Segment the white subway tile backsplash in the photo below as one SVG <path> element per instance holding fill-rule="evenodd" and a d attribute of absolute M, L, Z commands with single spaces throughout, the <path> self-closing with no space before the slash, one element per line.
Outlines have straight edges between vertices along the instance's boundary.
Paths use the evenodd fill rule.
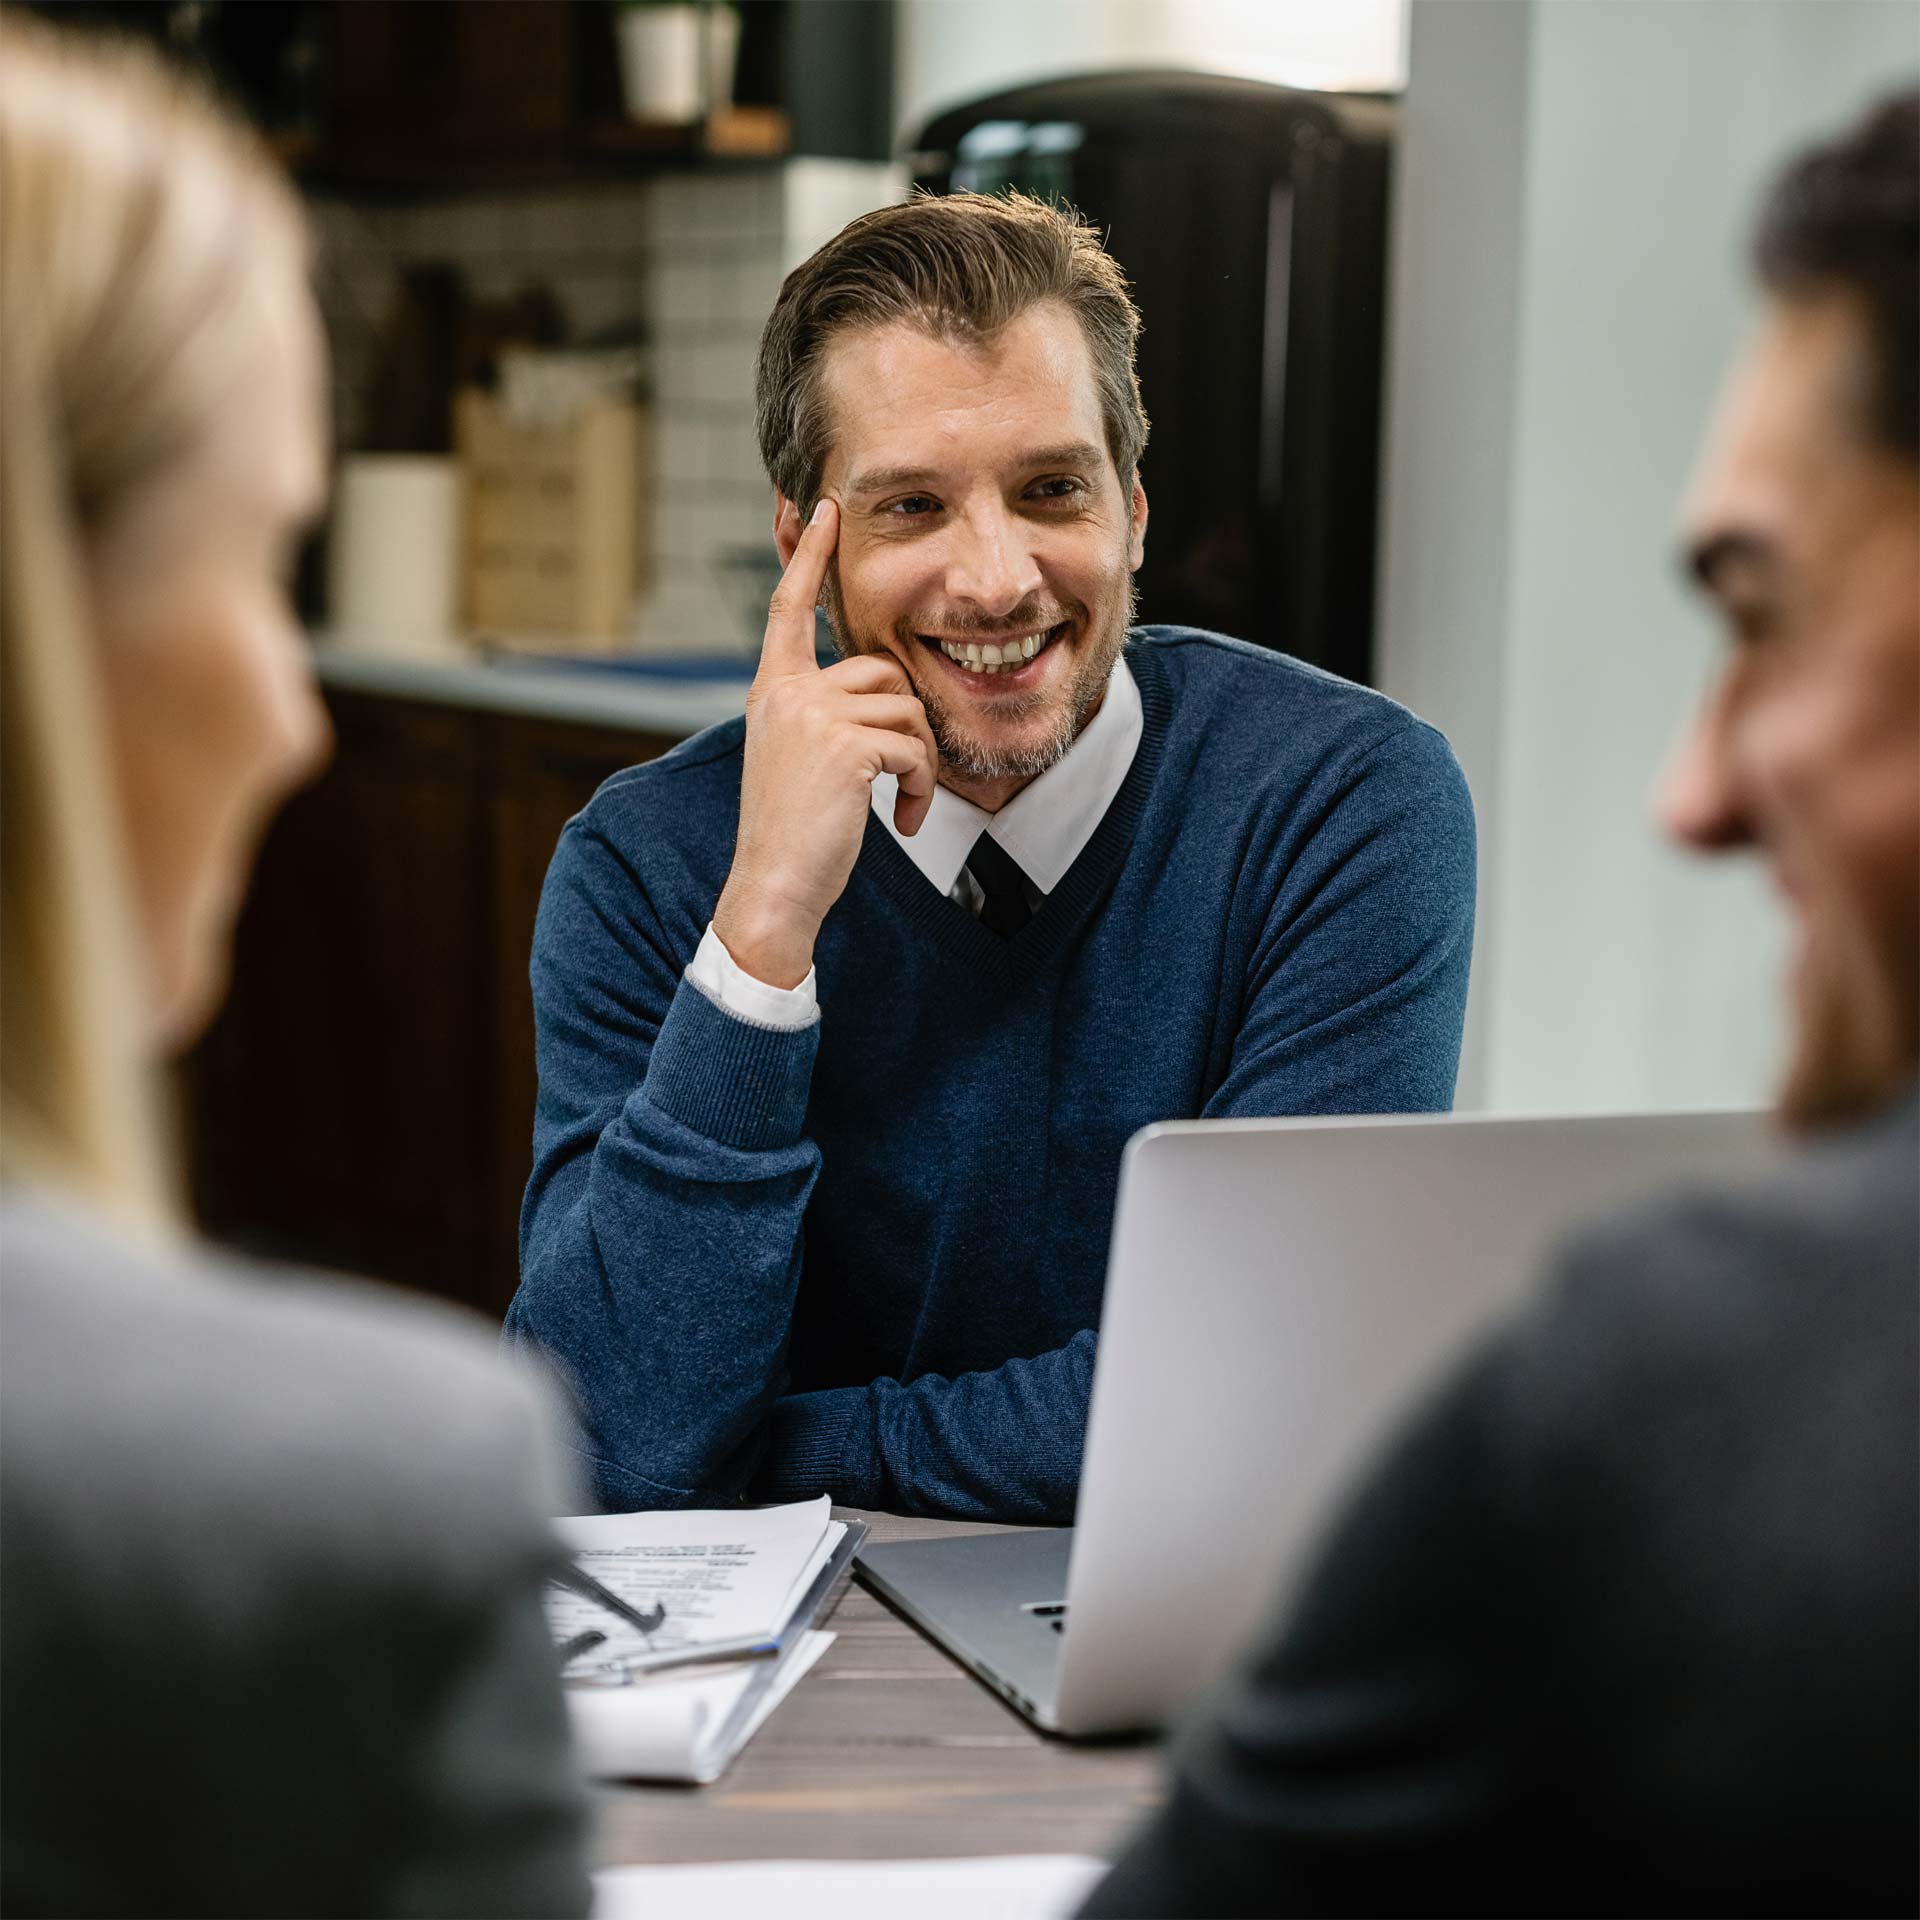
<path fill-rule="evenodd" d="M 758 329 L 764 326 L 780 290 L 782 276 L 777 248 L 757 246 L 749 252 L 732 262 L 726 271 L 724 296 L 727 312 L 738 321 Z"/>
<path fill-rule="evenodd" d="M 654 276 L 654 316 L 663 328 L 704 324 L 719 317 L 715 270 L 705 262 L 696 258 L 670 256 L 661 261 Z"/>
<path fill-rule="evenodd" d="M 309 213 L 316 249 L 323 261 L 349 262 L 370 259 L 383 261 L 390 247 L 390 210 L 385 208 L 360 208 L 338 200 L 316 200 L 310 204 Z"/>
<path fill-rule="evenodd" d="M 784 204 L 784 167 L 769 167 L 745 176 L 751 180 L 753 196 L 753 233 L 758 244 L 777 252 L 781 235 Z"/>
<path fill-rule="evenodd" d="M 699 524 L 699 508 L 692 498 L 663 498 L 659 504 L 655 521 L 658 550 L 663 559 L 696 564 L 704 551 Z"/>
<path fill-rule="evenodd" d="M 720 529 L 722 541 L 730 548 L 751 548 L 764 543 L 771 549 L 773 514 L 773 497 L 770 484 L 764 482 L 758 486 L 743 488 L 733 484 L 709 496 L 708 510 L 711 521 Z"/>
<path fill-rule="evenodd" d="M 663 412 L 658 419 L 655 432 L 657 466 L 663 485 L 676 488 L 703 486 L 710 470 L 707 454 L 707 431 L 699 419 Z"/>
<path fill-rule="evenodd" d="M 736 400 L 751 387 L 742 377 L 742 350 L 736 341 L 724 338 L 709 338 L 694 349 L 694 384 L 691 397 L 705 404 L 722 404 Z"/>
<path fill-rule="evenodd" d="M 570 336 L 581 341 L 598 339 L 617 332 L 624 337 L 645 333 L 648 309 L 644 282 L 636 272 L 596 272 L 564 275 L 559 289 Z"/>
<path fill-rule="evenodd" d="M 694 190 L 697 183 L 692 175 L 671 174 L 662 177 L 656 184 L 654 206 L 656 237 L 664 247 L 688 241 L 699 231 L 699 219 Z"/>
<path fill-rule="evenodd" d="M 509 211 L 515 202 L 487 196 L 451 201 L 442 208 L 439 223 L 443 254 L 463 264 L 497 259 L 511 250 L 508 245 Z"/>
<path fill-rule="evenodd" d="M 566 254 L 581 262 L 589 257 L 591 224 L 589 206 L 590 196 L 585 189 L 577 188 L 554 197 L 552 204 L 553 224 L 549 251 Z"/>
<path fill-rule="evenodd" d="M 583 239 L 585 246 L 602 259 L 638 257 L 644 254 L 653 241 L 655 222 L 654 197 L 649 183 L 603 188 L 587 196 L 584 211 Z"/>
<path fill-rule="evenodd" d="M 533 265 L 547 258 L 557 250 L 554 232 L 556 207 L 551 198 L 516 192 L 491 202 L 491 219 L 477 230 L 473 238 L 478 250 Z"/>
<path fill-rule="evenodd" d="M 758 208 L 752 175 L 744 172 L 723 172 L 703 176 L 696 182 L 696 205 L 698 209 L 700 230 L 710 240 L 734 244 L 752 241 L 757 226 Z"/>
<path fill-rule="evenodd" d="M 682 341 L 668 336 L 662 338 L 655 354 L 655 398 L 662 410 L 685 406 L 699 399 L 696 389 L 697 371 L 701 349 L 696 341 Z"/>
<path fill-rule="evenodd" d="M 730 503 L 721 497 L 707 496 L 697 499 L 693 509 L 693 524 L 697 544 L 696 551 L 713 563 L 718 563 L 729 549 L 741 542 L 737 518 L 730 510 Z"/>
<path fill-rule="evenodd" d="M 503 197 L 498 206 L 500 250 L 509 257 L 519 260 L 529 259 L 544 252 L 540 229 L 540 206 L 531 195 L 516 194 Z"/>
<path fill-rule="evenodd" d="M 764 476 L 750 406 L 745 406 L 709 421 L 706 431 L 705 471 L 719 484 L 744 490 L 763 486 Z"/>

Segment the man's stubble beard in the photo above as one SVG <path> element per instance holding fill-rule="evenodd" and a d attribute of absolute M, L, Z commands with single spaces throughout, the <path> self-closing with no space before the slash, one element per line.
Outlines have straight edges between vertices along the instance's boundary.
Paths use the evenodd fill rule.
<path fill-rule="evenodd" d="M 1843 937 L 1837 928 L 1810 938 L 1795 985 L 1792 1054 L 1776 1102 L 1781 1120 L 1791 1132 L 1806 1134 L 1867 1118 L 1912 1081 L 1920 1061 L 1920 955 L 1876 953 L 1871 934 L 1856 927 Z"/>
<path fill-rule="evenodd" d="M 943 772 L 967 783 L 1036 778 L 1062 760 L 1078 738 L 1101 699 L 1137 611 L 1137 589 L 1129 572 L 1098 633 L 1091 618 L 1084 623 L 1093 640 L 1079 664 L 1056 726 L 1042 740 L 1017 748 L 998 748 L 967 732 L 939 692 L 909 666 L 909 676 L 925 711 Z M 829 562 L 823 601 L 841 658 L 890 650 L 877 637 L 861 636 L 858 644 L 851 644 L 835 559 Z M 1009 721 L 1025 721 L 1054 703 L 1055 695 L 1043 689 L 997 701 L 995 710 Z M 909 633 L 900 649 L 911 660 L 921 643 Z M 1084 608 L 1068 615 L 1080 620 Z"/>

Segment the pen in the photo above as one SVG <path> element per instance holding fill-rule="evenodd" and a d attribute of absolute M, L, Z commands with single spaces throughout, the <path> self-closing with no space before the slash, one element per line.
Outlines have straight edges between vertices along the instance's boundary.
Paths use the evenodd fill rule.
<path fill-rule="evenodd" d="M 569 1561 L 553 1569 L 548 1576 L 550 1582 L 590 1599 L 649 1637 L 665 1618 L 665 1607 L 659 1604 L 645 1613 L 640 1612 L 576 1564 Z"/>
<path fill-rule="evenodd" d="M 630 1684 L 633 1680 L 666 1671 L 713 1664 L 734 1664 L 778 1658 L 782 1649 L 780 1639 L 763 1636 L 751 1636 L 698 1643 L 604 1663 L 568 1679 L 599 1684 Z"/>

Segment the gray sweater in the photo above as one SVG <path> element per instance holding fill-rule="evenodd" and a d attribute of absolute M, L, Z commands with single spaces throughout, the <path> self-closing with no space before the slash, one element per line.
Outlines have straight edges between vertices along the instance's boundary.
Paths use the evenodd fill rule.
<path fill-rule="evenodd" d="M 0 1204 L 0 1896 L 8 1914 L 560 1914 L 586 1911 L 581 1804 L 538 1590 L 556 1548 L 544 1518 L 562 1502 L 539 1392 L 506 1372 L 478 1322 L 394 1294 L 134 1250 L 63 1209 L 12 1192 Z"/>
<path fill-rule="evenodd" d="M 1786 1177 L 1762 1190 L 1681 1197 L 1581 1239 L 1536 1307 L 1475 1357 L 1399 1439 L 1343 1515 L 1298 1607 L 1185 1733 L 1169 1801 L 1091 1900 L 1096 1914 L 1913 1914 L 1920 1852 L 1920 1671 L 1920 1137 L 1912 1095 L 1868 1126 L 1804 1152 Z"/>

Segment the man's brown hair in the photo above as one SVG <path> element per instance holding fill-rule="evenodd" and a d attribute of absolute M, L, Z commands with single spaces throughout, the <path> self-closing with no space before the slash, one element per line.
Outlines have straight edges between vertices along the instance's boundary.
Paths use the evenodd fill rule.
<path fill-rule="evenodd" d="M 849 225 L 787 277 L 762 337 L 756 368 L 756 416 L 762 458 L 773 484 L 807 516 L 816 504 L 830 433 L 821 376 L 825 348 L 840 333 L 903 322 L 957 343 L 985 343 L 1022 312 L 1042 301 L 1057 300 L 1075 315 L 1087 344 L 1097 381 L 1107 446 L 1124 487 L 1130 482 L 1149 434 L 1133 360 L 1141 322 L 1121 271 L 1092 228 L 1074 212 L 1014 192 L 1002 197 L 963 192 L 940 196 L 923 194 L 864 216 Z"/>

